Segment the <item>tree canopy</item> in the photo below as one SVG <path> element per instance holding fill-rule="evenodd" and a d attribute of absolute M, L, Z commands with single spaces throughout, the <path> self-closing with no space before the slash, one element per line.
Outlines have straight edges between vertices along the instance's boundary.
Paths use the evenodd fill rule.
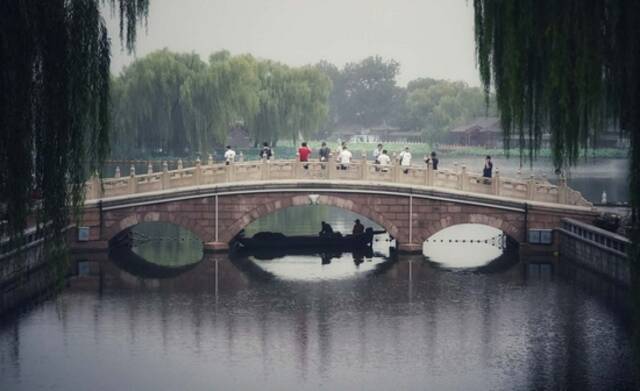
<path fill-rule="evenodd" d="M 110 41 L 104 21 L 100 14 L 101 0 L 16 0 L 0 2 L 0 107 L 0 207 L 4 215 L 0 233 L 17 238 L 26 226 L 27 218 L 36 212 L 39 221 L 50 223 L 49 230 L 58 240 L 67 224 L 71 207 L 80 205 L 83 198 L 84 184 L 88 174 L 96 169 L 108 151 L 110 63 Z M 109 0 L 111 7 L 119 7 L 122 38 L 131 50 L 135 37 L 137 24 L 147 16 L 148 0 Z"/>
<path fill-rule="evenodd" d="M 312 67 L 290 67 L 273 61 L 256 59 L 249 55 L 232 56 L 227 50 L 212 54 L 208 62 L 203 62 L 198 55 L 174 53 L 165 49 L 154 52 L 136 61 L 124 69 L 121 75 L 114 79 L 112 120 L 114 124 L 113 147 L 116 153 L 130 156 L 131 151 L 161 150 L 180 155 L 186 151 L 204 153 L 214 146 L 225 143 L 228 131 L 233 124 L 242 123 L 255 142 L 267 141 L 273 144 L 282 139 L 291 140 L 311 136 L 326 120 L 331 82 L 324 74 Z"/>

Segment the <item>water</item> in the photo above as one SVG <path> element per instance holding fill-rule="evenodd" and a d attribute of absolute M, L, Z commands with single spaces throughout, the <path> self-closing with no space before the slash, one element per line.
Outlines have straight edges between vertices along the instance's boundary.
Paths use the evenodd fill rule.
<path fill-rule="evenodd" d="M 360 258 L 352 254 L 333 254 L 328 264 L 320 255 L 286 256 L 268 260 L 253 256 L 234 258 L 206 253 L 200 261 L 192 261 L 198 249 L 185 232 L 164 230 L 186 240 L 171 240 L 175 248 L 186 248 L 183 263 L 180 256 L 144 261 L 157 266 L 122 267 L 150 254 L 138 246 L 126 251 L 81 256 L 77 260 L 79 273 L 61 294 L 11 318 L 3 319 L 0 328 L 0 390 L 157 390 L 161 389 L 282 390 L 375 390 L 470 389 L 515 390 L 544 389 L 633 389 L 634 365 L 623 291 L 563 261 L 557 269 L 548 264 L 525 265 L 518 260 L 517 254 L 506 252 L 485 264 L 455 262 L 460 252 L 468 254 L 462 260 L 497 250 L 489 244 L 469 244 L 463 248 L 450 245 L 448 253 L 390 257 L 385 239 L 376 242 L 374 251 Z M 302 210 L 291 208 L 247 228 L 273 230 L 284 221 L 289 230 L 312 229 L 319 218 L 346 232 L 354 216 L 330 208 L 307 213 L 307 219 L 300 219 Z M 451 237 L 494 233 L 468 229 L 449 233 Z M 137 227 L 159 235 L 152 227 Z"/>

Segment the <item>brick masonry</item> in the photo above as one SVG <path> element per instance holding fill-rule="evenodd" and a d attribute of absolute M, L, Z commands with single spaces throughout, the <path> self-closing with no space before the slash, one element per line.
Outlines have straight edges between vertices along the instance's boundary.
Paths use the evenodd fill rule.
<path fill-rule="evenodd" d="M 122 230 L 142 222 L 162 221 L 179 225 L 191 231 L 204 242 L 227 243 L 242 229 L 255 220 L 280 209 L 298 205 L 311 205 L 311 200 L 307 193 L 284 192 L 223 195 L 218 196 L 218 236 L 216 241 L 216 215 L 215 196 L 174 201 L 157 200 L 150 204 L 103 211 L 101 221 L 99 210 L 95 208 L 86 208 L 81 224 L 91 227 L 90 241 L 107 241 Z M 410 198 L 405 195 L 396 195 L 350 192 L 310 192 L 320 194 L 316 203 L 341 208 L 366 217 L 383 227 L 402 244 L 420 244 L 437 232 L 452 225 L 468 223 L 484 224 L 502 230 L 518 242 L 524 241 L 525 217 L 523 212 L 435 199 L 413 197 L 410 206 Z M 559 228 L 561 217 L 571 217 L 582 220 L 590 220 L 591 214 L 579 211 L 574 212 L 530 206 L 527 221 L 528 228 Z"/>

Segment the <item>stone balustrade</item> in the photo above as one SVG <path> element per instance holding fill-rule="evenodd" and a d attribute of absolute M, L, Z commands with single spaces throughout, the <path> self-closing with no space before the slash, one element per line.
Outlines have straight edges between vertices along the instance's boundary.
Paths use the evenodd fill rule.
<path fill-rule="evenodd" d="M 202 164 L 199 159 L 193 167 L 183 168 L 179 161 L 176 170 L 169 170 L 166 161 L 161 172 L 153 172 L 150 164 L 145 174 L 137 174 L 132 165 L 128 176 L 122 176 L 118 167 L 116 171 L 116 176 L 112 178 L 103 178 L 102 182 L 97 178 L 93 178 L 87 184 L 86 200 L 106 198 L 196 186 L 202 186 L 233 182 L 289 180 L 338 181 L 364 181 L 372 183 L 392 183 L 406 185 L 456 190 L 470 193 L 492 195 L 508 198 L 589 207 L 593 206 L 580 193 L 568 187 L 564 178 L 560 179 L 559 185 L 553 185 L 545 179 L 540 180 L 532 177 L 526 179 L 501 177 L 499 170 L 495 170 L 493 178 L 484 178 L 481 174 L 468 171 L 464 165 L 453 169 L 441 168 L 435 171 L 428 165 L 411 166 L 407 169 L 397 164 L 382 166 L 369 161 L 362 157 L 343 168 L 336 162 L 281 160 L 242 161 L 226 165 L 222 163 L 215 163 L 209 158 L 207 164 Z"/>

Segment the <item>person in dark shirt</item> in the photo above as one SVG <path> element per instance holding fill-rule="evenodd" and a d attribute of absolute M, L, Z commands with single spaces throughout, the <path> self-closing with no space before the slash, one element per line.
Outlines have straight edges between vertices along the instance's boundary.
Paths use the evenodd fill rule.
<path fill-rule="evenodd" d="M 321 162 L 325 162 L 329 160 L 329 156 L 331 151 L 329 147 L 327 147 L 326 142 L 322 142 L 321 147 L 319 150 L 319 158 Z"/>
<path fill-rule="evenodd" d="M 320 237 L 328 237 L 333 235 L 334 233 L 332 228 L 331 225 L 323 221 L 321 223 L 322 228 L 319 234 Z"/>
<path fill-rule="evenodd" d="M 483 170 L 483 177 L 487 178 L 491 178 L 492 176 L 492 172 L 493 164 L 489 155 L 487 155 L 485 159 L 485 162 Z"/>
<path fill-rule="evenodd" d="M 264 142 L 260 154 L 261 159 L 270 160 L 272 156 L 272 150 L 267 142 Z"/>
<path fill-rule="evenodd" d="M 359 219 L 356 219 L 355 222 L 352 232 L 353 235 L 357 235 L 365 233 L 364 232 L 364 227 L 361 223 Z"/>
<path fill-rule="evenodd" d="M 434 171 L 438 169 L 439 160 L 437 157 L 436 152 L 431 152 L 430 157 L 427 157 L 426 161 L 424 162 L 427 164 L 431 164 Z"/>

